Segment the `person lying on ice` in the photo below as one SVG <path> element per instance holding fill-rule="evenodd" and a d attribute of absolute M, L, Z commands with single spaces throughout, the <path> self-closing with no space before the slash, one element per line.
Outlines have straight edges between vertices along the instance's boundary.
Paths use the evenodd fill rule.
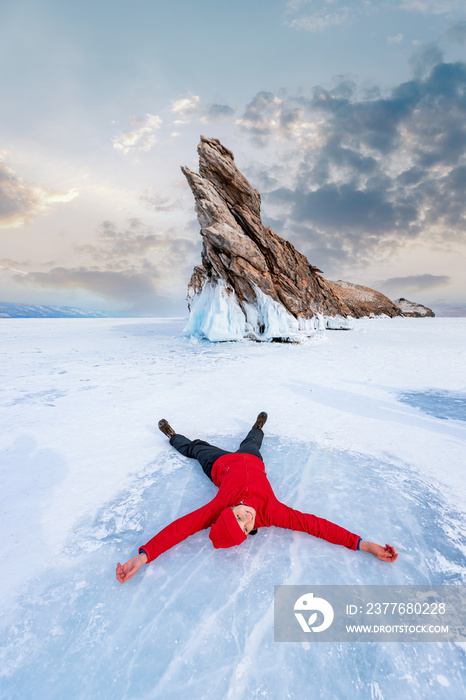
<path fill-rule="evenodd" d="M 199 461 L 205 473 L 219 489 L 214 499 L 200 508 L 176 520 L 162 530 L 146 544 L 139 548 L 139 554 L 122 565 L 118 563 L 116 573 L 118 581 L 124 583 L 137 573 L 142 565 L 150 562 L 175 545 L 198 531 L 210 527 L 210 538 L 215 548 L 228 548 L 243 543 L 249 535 L 256 534 L 257 528 L 273 526 L 305 532 L 351 549 L 365 551 L 383 561 L 394 562 L 398 556 L 393 547 L 388 544 L 384 547 L 368 541 L 331 522 L 313 515 L 302 513 L 278 501 L 267 478 L 260 450 L 264 434 L 262 430 L 268 415 L 263 411 L 258 416 L 254 425 L 235 453 L 230 453 L 201 440 L 192 441 L 174 431 L 165 419 L 159 420 L 158 427 L 170 440 L 170 444 L 183 455 Z"/>

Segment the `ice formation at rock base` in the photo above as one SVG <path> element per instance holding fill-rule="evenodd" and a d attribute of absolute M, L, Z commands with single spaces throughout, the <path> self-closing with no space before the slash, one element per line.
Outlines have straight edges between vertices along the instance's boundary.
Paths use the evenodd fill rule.
<path fill-rule="evenodd" d="M 193 298 L 188 323 L 183 333 L 186 336 L 194 336 L 212 341 L 236 341 L 245 338 L 260 341 L 299 342 L 315 333 L 326 329 L 335 330 L 350 330 L 353 326 L 352 318 L 339 316 L 329 317 L 318 314 L 308 319 L 292 316 L 283 306 L 261 291 L 257 286 L 254 290 L 257 298 L 256 305 L 243 302 L 244 312 L 241 307 L 234 291 L 227 288 L 225 281 L 220 280 L 215 284 L 206 281 L 201 292 Z"/>

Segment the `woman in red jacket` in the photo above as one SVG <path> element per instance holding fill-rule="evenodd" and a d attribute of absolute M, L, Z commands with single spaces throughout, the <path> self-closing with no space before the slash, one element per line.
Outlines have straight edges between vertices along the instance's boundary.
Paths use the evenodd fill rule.
<path fill-rule="evenodd" d="M 206 474 L 219 489 L 213 500 L 200 508 L 174 521 L 139 549 L 139 554 L 122 565 L 118 563 L 116 571 L 117 579 L 122 583 L 134 576 L 143 564 L 150 562 L 182 540 L 202 529 L 210 527 L 209 536 L 215 548 L 228 548 L 242 543 L 248 535 L 256 534 L 258 528 L 272 526 L 302 531 L 354 550 L 366 551 L 383 561 L 394 562 L 398 555 L 391 545 L 380 546 L 374 543 L 363 541 L 361 537 L 327 520 L 295 510 L 278 501 L 267 478 L 260 450 L 264 434 L 262 429 L 267 419 L 267 413 L 261 412 L 251 430 L 241 444 L 237 452 L 230 453 L 201 440 L 192 441 L 174 431 L 165 419 L 159 421 L 159 428 L 170 440 L 171 444 L 183 455 L 198 460 Z"/>

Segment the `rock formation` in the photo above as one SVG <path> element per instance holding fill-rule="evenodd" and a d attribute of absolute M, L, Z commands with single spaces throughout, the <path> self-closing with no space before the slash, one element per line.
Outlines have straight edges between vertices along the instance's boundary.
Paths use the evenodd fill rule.
<path fill-rule="evenodd" d="M 387 315 L 391 317 L 402 315 L 396 303 L 391 301 L 383 294 L 368 287 L 341 280 L 337 281 L 329 281 L 328 283 L 334 291 L 344 302 L 350 310 L 350 314 L 354 317 L 359 318 L 365 316 Z"/>
<path fill-rule="evenodd" d="M 414 302 L 412 302 L 404 298 L 400 298 L 394 301 L 394 303 L 400 310 L 403 316 L 408 317 L 435 317 L 435 313 L 429 308 Z"/>
<path fill-rule="evenodd" d="M 187 289 L 191 314 L 186 333 L 201 334 L 212 340 L 234 339 L 248 335 L 261 340 L 297 339 L 300 333 L 308 333 L 317 327 L 349 327 L 348 317 L 386 314 L 391 317 L 401 315 L 400 309 L 384 295 L 364 287 L 345 282 L 330 282 L 325 280 L 320 270 L 314 266 L 290 243 L 262 224 L 260 211 L 261 197 L 236 167 L 233 154 L 216 139 L 202 137 L 199 146 L 199 175 L 182 166 L 195 199 L 195 206 L 203 237 L 202 264 L 195 267 Z"/>

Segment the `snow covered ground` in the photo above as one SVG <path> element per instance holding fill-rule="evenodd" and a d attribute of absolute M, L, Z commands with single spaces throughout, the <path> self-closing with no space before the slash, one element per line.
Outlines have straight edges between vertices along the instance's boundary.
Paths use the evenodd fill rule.
<path fill-rule="evenodd" d="M 0 322 L 1 417 L 0 444 L 0 560 L 1 564 L 0 699 L 124 698 L 401 698 L 464 698 L 466 654 L 461 644 L 342 643 L 280 644 L 273 642 L 273 593 L 275 584 L 459 584 L 465 581 L 466 548 L 464 540 L 466 403 L 466 319 L 363 319 L 349 332 L 322 331 L 300 346 L 243 342 L 214 344 L 181 337 L 185 321 L 161 319 L 7 319 Z M 215 490 L 196 463 L 178 456 L 157 428 L 158 419 L 165 416 L 180 433 L 207 439 L 233 451 L 261 409 L 269 413 L 263 452 L 269 478 L 279 498 L 297 508 L 325 517 L 375 542 L 393 544 L 401 554 L 395 565 L 385 564 L 364 553 L 353 552 L 305 535 L 269 528 L 233 550 L 213 550 L 206 532 L 196 534 L 142 570 L 124 586 L 115 581 L 115 567 L 173 518 L 195 509 L 214 496 Z"/>

